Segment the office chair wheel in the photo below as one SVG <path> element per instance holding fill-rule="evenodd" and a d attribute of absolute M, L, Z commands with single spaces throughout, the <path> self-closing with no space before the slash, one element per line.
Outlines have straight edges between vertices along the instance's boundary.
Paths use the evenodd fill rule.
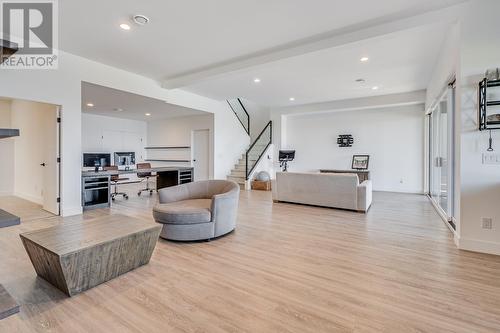
<path fill-rule="evenodd" d="M 128 197 L 130 196 L 126 195 L 123 197 L 127 200 L 130 198 Z"/>
<path fill-rule="evenodd" d="M 110 198 L 113 200 L 111 201 L 115 201 L 115 197 Z"/>
<path fill-rule="evenodd" d="M 138 196 L 141 196 L 141 192 L 138 192 Z"/>
<path fill-rule="evenodd" d="M 150 190 L 150 196 L 152 196 L 153 192 L 153 190 Z"/>

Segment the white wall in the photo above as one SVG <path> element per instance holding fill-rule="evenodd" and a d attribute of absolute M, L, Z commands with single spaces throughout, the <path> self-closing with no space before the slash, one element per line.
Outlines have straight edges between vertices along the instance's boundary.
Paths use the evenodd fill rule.
<path fill-rule="evenodd" d="M 136 163 L 143 161 L 145 154 L 144 148 L 147 144 L 147 123 L 142 121 L 95 115 L 82 113 L 82 148 L 83 152 L 104 152 L 111 153 L 113 159 L 113 153 L 118 151 L 125 152 L 134 151 L 136 154 Z"/>
<path fill-rule="evenodd" d="M 0 139 L 0 161 L 1 159 L 0 168 L 0 195 L 12 195 L 14 192 L 14 138 Z M 11 106 L 10 101 L 4 100 L 0 100 L 0 128 L 12 128 L 11 115 Z"/>
<path fill-rule="evenodd" d="M 210 138 L 209 147 L 210 164 L 209 173 L 210 178 L 214 178 L 214 161 L 213 157 L 214 143 L 214 117 L 212 113 L 206 115 L 168 118 L 168 119 L 153 121 L 147 123 L 148 146 L 187 146 L 192 147 L 192 131 L 197 130 L 208 129 Z M 161 151 L 151 150 L 147 152 L 149 158 L 157 158 L 192 160 L 192 149 L 175 149 L 177 150 Z M 159 165 L 192 165 L 192 163 L 173 163 L 151 162 L 154 166 Z"/>
<path fill-rule="evenodd" d="M 459 248 L 476 251 L 500 254 L 500 179 L 500 165 L 482 165 L 482 154 L 486 152 L 488 141 L 488 133 L 477 131 L 477 84 L 487 69 L 500 67 L 500 24 L 497 16 L 500 11 L 500 2 L 493 0 L 477 0 L 471 2 L 462 24 L 461 55 L 462 86 L 460 107 L 462 132 L 461 137 L 461 204 L 460 208 L 461 224 L 461 232 L 459 236 Z M 484 216 L 493 218 L 493 230 L 482 229 L 481 220 Z M 500 149 L 500 131 L 493 131 L 494 147 L 497 153 Z"/>
<path fill-rule="evenodd" d="M 449 28 L 445 41 L 443 44 L 433 70 L 433 74 L 426 90 L 426 109 L 430 108 L 435 101 L 439 98 L 444 91 L 445 88 L 453 77 L 460 79 L 460 35 L 461 25 L 457 23 Z"/>
<path fill-rule="evenodd" d="M 168 98 L 170 103 L 182 105 L 191 108 L 209 112 L 214 114 L 214 179 L 225 179 L 239 159 L 242 153 L 246 151 L 250 143 L 250 139 L 230 108 L 226 101 L 218 101 L 207 98 L 179 89 L 168 90 Z"/>
<path fill-rule="evenodd" d="M 21 135 L 14 138 L 15 146 L 14 162 L 15 164 L 15 172 L 10 176 L 14 176 L 14 194 L 19 197 L 32 201 L 39 204 L 43 204 L 44 176 L 44 168 L 39 165 L 43 162 L 50 163 L 47 159 L 47 149 L 57 149 L 46 139 L 49 137 L 48 132 L 52 127 L 48 122 L 56 120 L 56 107 L 53 105 L 17 100 L 12 100 L 11 105 L 12 128 L 20 129 Z"/>
<path fill-rule="evenodd" d="M 455 108 L 455 112 L 453 121 L 455 129 L 453 136 L 454 150 L 454 157 L 452 162 L 454 166 L 454 177 L 453 181 L 454 195 L 454 207 L 460 207 L 461 203 L 461 198 L 460 194 L 461 188 L 461 167 L 460 163 L 461 147 L 460 143 L 461 121 L 460 105 L 461 103 L 461 84 L 462 80 L 461 73 L 461 51 L 460 47 L 462 26 L 460 22 L 456 22 L 449 29 L 446 37 L 433 70 L 433 74 L 426 90 L 426 110 L 430 109 L 437 101 L 453 78 L 456 80 Z M 457 245 L 461 229 L 460 209 L 455 209 L 453 219 L 456 227 L 455 234 L 455 241 Z M 425 141 L 425 165 L 428 166 L 428 145 L 429 143 L 427 135 Z M 427 167 L 425 170 L 425 180 L 429 179 Z"/>
<path fill-rule="evenodd" d="M 2 70 L 0 77 L 0 96 L 12 98 L 43 102 L 62 106 L 61 161 L 61 200 L 61 208 L 63 216 L 78 214 L 82 213 L 81 200 L 81 161 L 82 151 L 81 128 L 82 119 L 81 114 L 81 82 L 83 81 L 117 89 L 153 98 L 161 99 L 170 103 L 209 112 L 215 114 L 214 125 L 214 153 L 216 157 L 214 164 L 214 174 L 216 178 L 224 178 L 230 171 L 240 149 L 247 144 L 240 125 L 225 102 L 217 101 L 178 89 L 171 90 L 163 89 L 158 82 L 148 78 L 60 51 L 59 56 L 59 68 L 55 70 Z"/>
<path fill-rule="evenodd" d="M 214 124 L 215 131 L 214 146 L 214 169 L 214 179 L 226 179 L 241 156 L 249 146 L 250 142 L 250 139 L 237 119 L 229 108 L 230 107 L 222 104 L 219 110 L 215 115 Z"/>
<path fill-rule="evenodd" d="M 250 118 L 250 131 L 251 141 L 254 142 L 255 140 L 270 120 L 271 120 L 270 109 L 259 105 L 247 99 L 241 98 L 241 100 L 246 109 L 249 114 Z"/>
<path fill-rule="evenodd" d="M 322 168 L 329 169 L 351 169 L 352 155 L 357 154 L 370 154 L 370 169 L 374 190 L 419 193 L 423 193 L 423 172 L 424 110 L 422 105 L 368 110 L 337 112 L 308 115 L 288 116 L 286 122 L 286 148 L 296 149 L 296 160 L 290 163 L 290 171 L 317 171 Z M 354 138 L 354 145 L 350 148 L 339 148 L 336 141 L 339 134 L 352 134 Z"/>

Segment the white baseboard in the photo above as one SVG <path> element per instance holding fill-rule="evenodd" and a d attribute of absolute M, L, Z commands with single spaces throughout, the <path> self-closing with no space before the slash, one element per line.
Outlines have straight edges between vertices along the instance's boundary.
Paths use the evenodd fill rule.
<path fill-rule="evenodd" d="M 43 205 L 43 198 L 28 194 L 19 192 L 15 192 L 14 195 L 15 196 L 32 202 L 41 205 Z"/>
<path fill-rule="evenodd" d="M 80 205 L 79 207 L 71 207 L 67 208 L 61 207 L 61 216 L 66 217 L 70 216 L 79 215 L 83 214 L 83 209 Z"/>
<path fill-rule="evenodd" d="M 459 244 L 460 238 L 457 233 L 454 233 L 453 238 L 454 243 L 456 247 L 460 249 Z"/>
<path fill-rule="evenodd" d="M 383 192 L 390 193 L 407 194 L 412 194 L 421 195 L 425 195 L 425 192 L 421 191 L 407 191 L 393 190 L 389 190 L 391 189 L 385 190 L 373 189 L 373 192 Z"/>
<path fill-rule="evenodd" d="M 469 239 L 459 237 L 455 240 L 458 242 L 458 248 L 464 250 L 489 254 L 500 255 L 500 243 L 495 242 L 491 242 L 479 240 Z"/>

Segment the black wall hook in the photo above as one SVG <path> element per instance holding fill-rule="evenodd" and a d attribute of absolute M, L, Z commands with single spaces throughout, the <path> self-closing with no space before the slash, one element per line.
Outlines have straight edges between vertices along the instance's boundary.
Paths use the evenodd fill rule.
<path fill-rule="evenodd" d="M 492 146 L 493 142 L 492 137 L 491 130 L 489 130 L 489 146 L 487 150 L 487 151 L 491 152 L 495 150 L 493 148 Z"/>

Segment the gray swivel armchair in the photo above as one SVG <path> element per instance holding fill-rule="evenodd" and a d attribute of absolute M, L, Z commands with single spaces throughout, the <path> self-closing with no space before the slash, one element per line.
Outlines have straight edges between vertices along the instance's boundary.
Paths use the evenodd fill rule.
<path fill-rule="evenodd" d="M 153 208 L 153 215 L 156 222 L 163 225 L 160 237 L 170 240 L 186 241 L 207 240 L 221 236 L 234 230 L 236 223 L 240 188 L 238 184 L 232 181 L 220 180 L 210 180 L 189 183 L 159 190 L 159 203 Z"/>

